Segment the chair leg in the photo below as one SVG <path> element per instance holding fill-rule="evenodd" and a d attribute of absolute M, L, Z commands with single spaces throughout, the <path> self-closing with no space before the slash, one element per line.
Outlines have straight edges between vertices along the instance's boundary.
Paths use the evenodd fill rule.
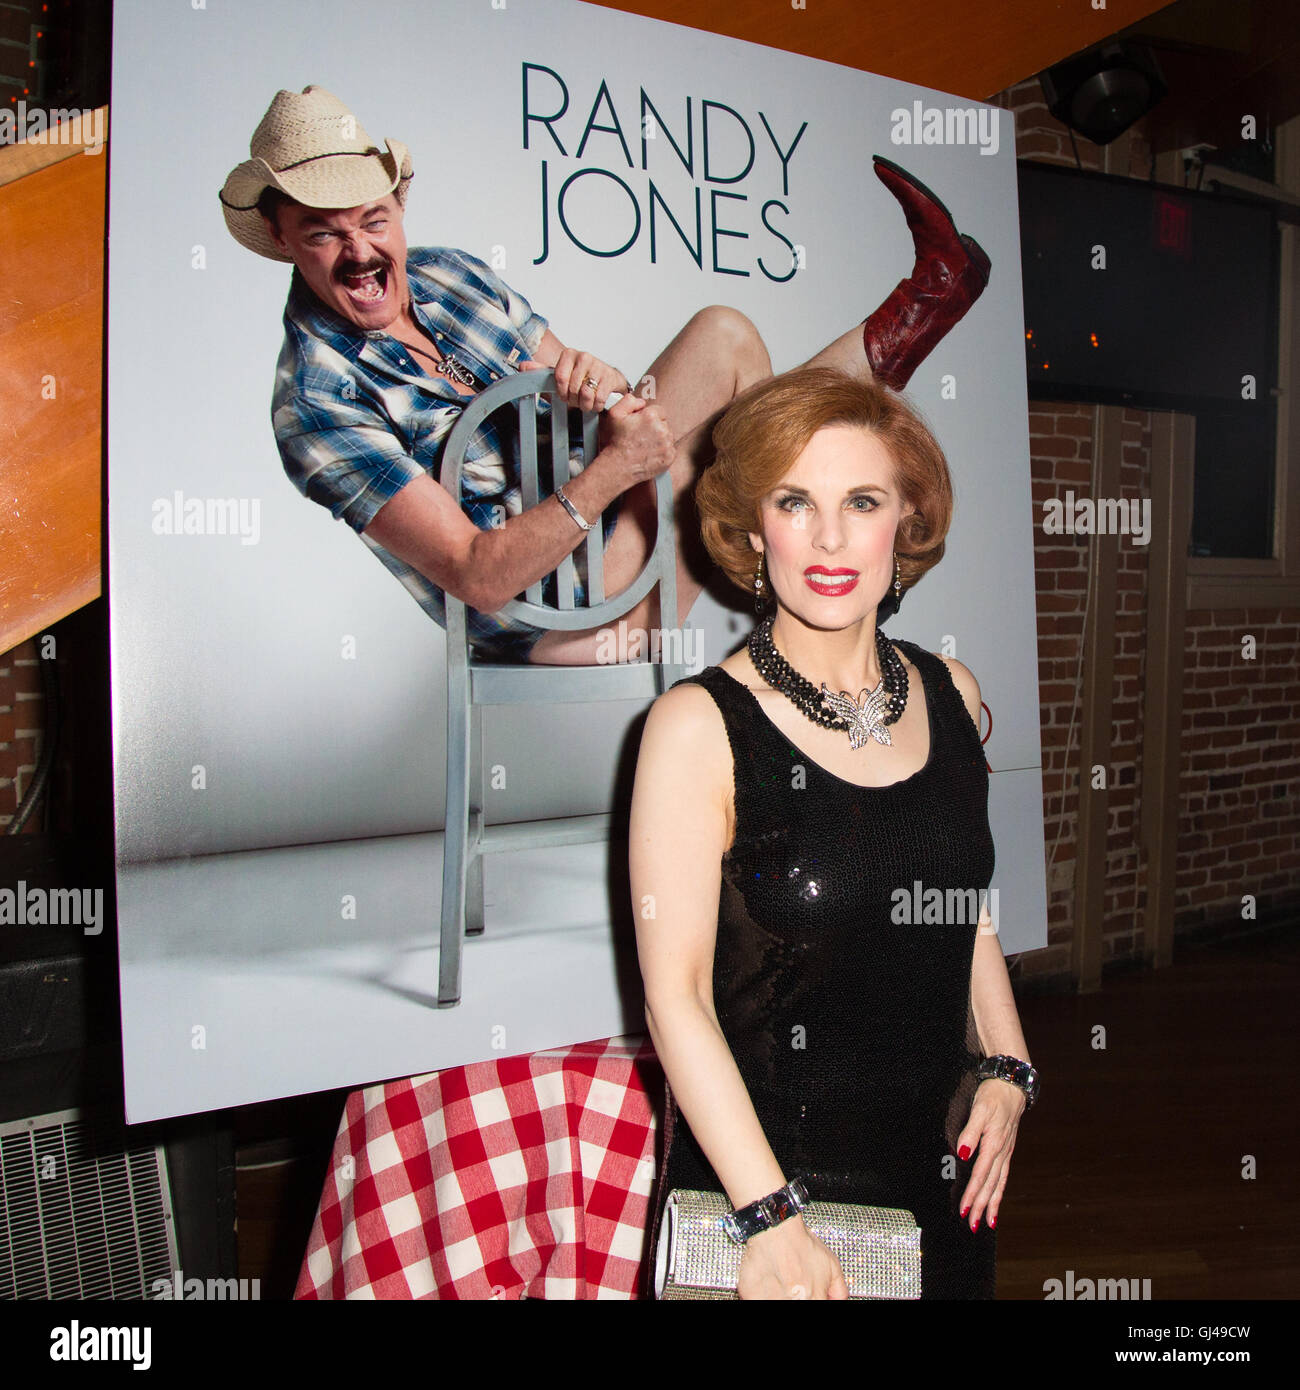
<path fill-rule="evenodd" d="M 449 691 L 448 711 L 447 776 L 445 809 L 439 968 L 438 1007 L 449 1007 L 460 1003 L 462 946 L 465 921 L 469 819 L 469 785 L 470 723 L 467 702 L 453 698 Z"/>
<path fill-rule="evenodd" d="M 483 853 L 476 847 L 481 843 L 482 827 L 482 813 L 471 809 L 470 814 L 471 823 L 470 836 L 471 846 L 467 868 L 465 910 L 465 935 L 478 936 L 484 932 L 485 925 Z"/>
<path fill-rule="evenodd" d="M 465 935 L 470 936 L 481 935 L 485 928 L 482 843 L 485 776 L 482 751 L 482 706 L 472 705 L 470 709 L 470 793 L 469 816 L 470 827 L 465 910 Z"/>

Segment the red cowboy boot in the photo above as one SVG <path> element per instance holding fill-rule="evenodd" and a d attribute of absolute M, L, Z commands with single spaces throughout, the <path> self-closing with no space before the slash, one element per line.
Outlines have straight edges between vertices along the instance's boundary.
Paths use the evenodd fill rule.
<path fill-rule="evenodd" d="M 979 297 L 988 282 L 991 261 L 974 239 L 959 233 L 946 207 L 928 188 L 894 163 L 873 155 L 875 173 L 903 207 L 916 250 L 916 260 L 911 277 L 900 282 L 883 304 L 864 322 L 862 339 L 874 377 L 893 389 L 901 392 L 917 367 Z"/>

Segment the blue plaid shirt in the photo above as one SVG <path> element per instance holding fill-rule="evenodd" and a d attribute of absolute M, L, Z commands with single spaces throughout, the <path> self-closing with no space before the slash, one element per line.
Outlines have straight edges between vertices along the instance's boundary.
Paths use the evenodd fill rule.
<path fill-rule="evenodd" d="M 284 315 L 285 341 L 278 364 L 271 418 L 285 471 L 298 489 L 361 534 L 385 503 L 422 472 L 438 480 L 443 446 L 465 400 L 445 378 L 423 374 L 404 344 L 384 332 L 359 330 L 321 304 L 295 271 Z M 480 260 L 451 247 L 409 249 L 407 265 L 413 312 L 444 353 L 453 353 L 485 384 L 514 371 L 539 348 L 548 322 Z M 472 436 L 462 473 L 462 506 L 475 525 L 485 530 L 522 510 L 516 437 L 503 439 L 496 419 L 490 419 Z M 523 660 L 541 632 L 532 626 L 472 609 L 467 614 L 471 641 L 507 659 Z M 362 539 L 436 621 L 446 626 L 443 590 L 364 534 Z"/>

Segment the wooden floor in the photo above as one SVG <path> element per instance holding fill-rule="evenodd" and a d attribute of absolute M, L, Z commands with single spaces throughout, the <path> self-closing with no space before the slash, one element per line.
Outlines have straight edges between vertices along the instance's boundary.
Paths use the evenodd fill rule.
<path fill-rule="evenodd" d="M 1134 968 L 1108 975 L 1099 994 L 1039 997 L 1019 1002 L 1030 1054 L 1042 1075 L 1042 1096 L 1022 1123 L 999 1226 L 998 1297 L 1042 1299 L 1047 1279 L 1150 1278 L 1152 1299 L 1295 1298 L 1300 1291 L 1300 1194 L 1297 1190 L 1297 1063 L 1300 1059 L 1300 930 L 1294 927 L 1197 945 L 1177 944 L 1173 966 L 1160 972 Z"/>
<path fill-rule="evenodd" d="M 1021 1017 L 1032 1058 L 1043 1076 L 1042 1098 L 1023 1120 L 999 1223 L 999 1298 L 1043 1300 L 1047 1280 L 1149 1279 L 1151 1299 L 1280 1299 L 1300 1295 L 1300 1194 L 1297 1190 L 1300 928 L 1249 933 L 1207 944 L 1178 943 L 1173 967 L 1158 972 L 1132 966 L 1107 973 L 1102 991 L 1089 996 L 1042 994 L 1020 999 Z M 295 1137 L 302 1157 L 291 1163 L 240 1168 L 238 1188 L 240 1275 L 262 1278 L 262 1298 L 290 1298 L 343 1100 L 338 1092 L 299 1111 Z"/>

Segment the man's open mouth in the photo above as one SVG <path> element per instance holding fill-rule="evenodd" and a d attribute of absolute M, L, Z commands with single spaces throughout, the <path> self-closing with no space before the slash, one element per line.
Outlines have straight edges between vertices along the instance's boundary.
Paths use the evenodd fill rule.
<path fill-rule="evenodd" d="M 372 305 L 382 301 L 386 294 L 388 273 L 385 267 L 379 266 L 359 271 L 343 273 L 338 278 L 349 298 L 360 304 Z"/>

